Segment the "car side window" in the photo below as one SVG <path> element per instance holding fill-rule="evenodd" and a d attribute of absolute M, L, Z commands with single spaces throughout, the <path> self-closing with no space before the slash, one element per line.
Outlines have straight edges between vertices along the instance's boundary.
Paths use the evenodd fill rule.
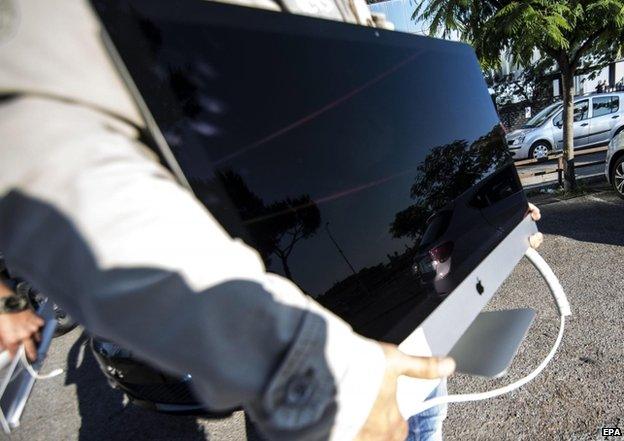
<path fill-rule="evenodd" d="M 562 118 L 563 112 L 559 112 L 553 119 L 553 124 L 556 126 L 560 127 L 562 124 Z"/>
<path fill-rule="evenodd" d="M 589 112 L 589 100 L 583 100 L 575 103 L 573 121 L 575 122 L 587 119 Z M 554 117 L 552 121 L 555 126 L 562 127 L 563 110 Z"/>
<path fill-rule="evenodd" d="M 597 117 L 606 115 L 617 112 L 619 109 L 619 97 L 615 96 L 608 96 L 606 97 L 597 97 L 593 98 L 592 103 L 592 117 Z"/>
<path fill-rule="evenodd" d="M 587 119 L 589 114 L 589 104 L 588 100 L 584 100 L 576 103 L 575 102 L 574 111 L 574 122 L 575 122 Z"/>

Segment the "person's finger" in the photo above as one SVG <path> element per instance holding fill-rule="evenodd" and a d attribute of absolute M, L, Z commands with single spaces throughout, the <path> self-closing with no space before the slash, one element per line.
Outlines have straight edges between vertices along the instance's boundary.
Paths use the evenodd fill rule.
<path fill-rule="evenodd" d="M 410 356 L 402 353 L 396 359 L 399 375 L 405 375 L 416 378 L 429 379 L 443 378 L 451 375 L 455 369 L 455 361 L 449 357 L 422 357 Z"/>
<path fill-rule="evenodd" d="M 40 316 L 36 315 L 34 315 L 31 322 L 39 328 L 43 326 L 45 323 L 45 322 Z"/>
<path fill-rule="evenodd" d="M 41 327 L 37 322 L 30 322 L 28 326 L 29 331 L 32 333 L 34 333 L 38 331 Z"/>
<path fill-rule="evenodd" d="M 542 233 L 538 232 L 529 237 L 529 241 L 531 248 L 536 249 L 543 243 L 544 238 Z"/>
<path fill-rule="evenodd" d="M 532 220 L 537 221 L 541 220 L 541 212 L 539 208 L 533 204 L 529 202 L 528 205 Z"/>
<path fill-rule="evenodd" d="M 25 339 L 24 339 L 22 343 L 23 343 L 25 351 L 27 357 L 31 362 L 36 360 L 37 356 L 37 348 L 33 340 L 29 338 Z"/>
<path fill-rule="evenodd" d="M 22 326 L 14 332 L 13 338 L 13 342 L 19 343 L 23 340 L 30 337 L 32 335 L 33 331 L 30 330 L 30 327 L 26 327 Z"/>
<path fill-rule="evenodd" d="M 13 359 L 15 356 L 19 348 L 19 344 L 8 344 L 6 348 L 8 351 L 11 359 Z"/>
<path fill-rule="evenodd" d="M 402 418 L 397 428 L 396 434 L 395 437 L 397 441 L 405 441 L 408 435 L 408 423 L 404 420 Z"/>
<path fill-rule="evenodd" d="M 21 341 L 20 334 L 19 330 L 10 330 L 12 331 L 7 331 L 3 336 L 2 341 L 4 346 L 8 348 L 9 347 L 19 343 Z"/>

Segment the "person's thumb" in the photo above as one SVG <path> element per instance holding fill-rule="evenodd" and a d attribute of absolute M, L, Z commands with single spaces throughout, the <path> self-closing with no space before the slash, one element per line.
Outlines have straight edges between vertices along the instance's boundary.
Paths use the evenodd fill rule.
<path fill-rule="evenodd" d="M 396 358 L 398 375 L 405 375 L 411 377 L 425 379 L 436 379 L 450 376 L 455 371 L 455 361 L 449 357 L 423 357 L 411 356 L 400 352 L 400 355 Z"/>

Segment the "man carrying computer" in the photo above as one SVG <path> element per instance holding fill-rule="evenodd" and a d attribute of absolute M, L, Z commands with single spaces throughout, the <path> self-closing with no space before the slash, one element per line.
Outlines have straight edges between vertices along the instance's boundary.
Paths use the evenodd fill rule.
<path fill-rule="evenodd" d="M 0 247 L 14 271 L 64 307 L 90 331 L 118 342 L 145 359 L 175 374 L 192 373 L 198 396 L 214 409 L 243 405 L 262 432 L 272 439 L 404 440 L 408 429 L 396 403 L 396 380 L 401 375 L 419 378 L 444 378 L 454 371 L 454 362 L 447 358 L 408 357 L 393 345 L 383 344 L 356 335 L 349 325 L 307 297 L 291 281 L 267 272 L 257 253 L 238 240 L 232 239 L 187 189 L 182 187 L 143 142 L 146 124 L 101 45 L 99 25 L 88 5 L 82 1 L 40 3 L 34 0 L 2 5 L 6 24 L 0 42 L 0 138 L 4 140 L 0 169 Z M 327 8 L 353 22 L 368 24 L 360 4 L 342 2 Z M 297 13 L 313 14 L 316 2 L 309 2 Z M 252 5 L 279 10 L 278 4 L 257 2 Z"/>

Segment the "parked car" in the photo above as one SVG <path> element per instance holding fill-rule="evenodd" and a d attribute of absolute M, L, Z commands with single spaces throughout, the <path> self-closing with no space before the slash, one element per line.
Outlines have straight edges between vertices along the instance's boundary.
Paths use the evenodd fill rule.
<path fill-rule="evenodd" d="M 620 130 L 616 136 L 610 141 L 605 164 L 605 174 L 608 180 L 620 197 L 624 198 L 624 131 Z"/>
<path fill-rule="evenodd" d="M 573 128 L 574 132 L 574 148 L 591 147 L 607 144 L 618 133 L 624 129 L 624 93 L 618 92 L 582 96 L 575 99 Z M 508 147 L 515 159 L 545 159 L 551 151 L 560 151 L 563 147 L 563 120 L 562 103 L 558 102 L 547 107 L 538 113 L 519 129 L 507 134 Z"/>

